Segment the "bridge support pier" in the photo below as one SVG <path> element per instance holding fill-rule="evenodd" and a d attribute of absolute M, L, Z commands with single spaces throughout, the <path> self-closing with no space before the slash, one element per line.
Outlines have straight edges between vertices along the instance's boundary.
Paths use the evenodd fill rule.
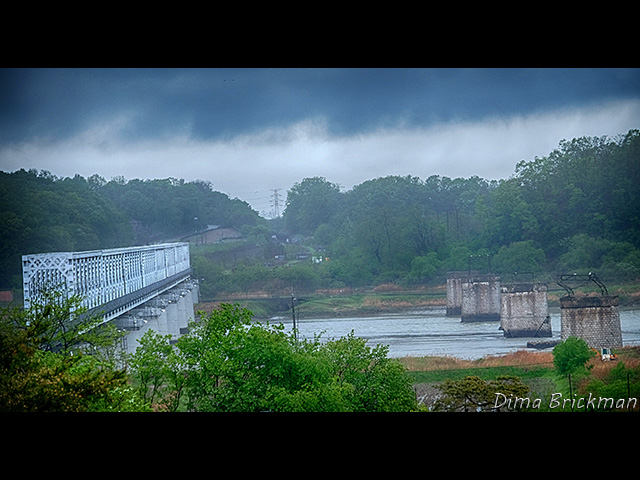
<path fill-rule="evenodd" d="M 623 347 L 619 310 L 619 299 L 617 295 L 601 295 L 597 296 L 581 295 L 569 295 L 560 298 L 561 310 L 561 341 L 565 340 L 571 336 L 582 338 L 593 349 Z"/>
<path fill-rule="evenodd" d="M 461 322 L 487 321 L 500 321 L 500 277 L 497 275 L 479 275 L 477 276 L 472 276 L 462 281 L 462 291 Z"/>
<path fill-rule="evenodd" d="M 501 302 L 500 326 L 506 337 L 552 337 L 552 332 L 548 308 L 547 285 L 542 283 L 518 283 L 502 287 Z"/>
<path fill-rule="evenodd" d="M 125 353 L 130 354 L 134 353 L 140 344 L 139 341 L 147 331 L 152 330 L 161 335 L 171 335 L 170 343 L 175 343 L 180 336 L 188 333 L 188 322 L 195 320 L 195 305 L 199 299 L 198 284 L 189 279 L 176 286 L 159 297 L 132 311 L 113 320 L 118 327 L 128 331 L 124 344 Z"/>

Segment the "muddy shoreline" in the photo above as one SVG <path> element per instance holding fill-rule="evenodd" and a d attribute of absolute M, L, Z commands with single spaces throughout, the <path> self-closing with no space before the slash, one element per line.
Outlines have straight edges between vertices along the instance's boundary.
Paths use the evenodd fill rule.
<path fill-rule="evenodd" d="M 382 291 L 354 292 L 350 291 L 340 292 L 318 292 L 307 295 L 301 295 L 295 299 L 294 308 L 298 318 L 329 318 L 362 317 L 378 315 L 407 313 L 429 307 L 446 307 L 446 294 L 441 287 L 422 291 Z M 196 311 L 203 311 L 208 314 L 222 303 L 233 303 L 252 310 L 255 320 L 266 320 L 276 317 L 290 317 L 292 313 L 291 296 L 245 295 L 230 295 L 224 299 L 200 302 L 196 306 Z M 640 289 L 634 285 L 617 289 L 611 289 L 610 294 L 619 296 L 621 308 L 640 306 Z M 560 292 L 549 292 L 548 303 L 550 308 L 559 307 Z"/>

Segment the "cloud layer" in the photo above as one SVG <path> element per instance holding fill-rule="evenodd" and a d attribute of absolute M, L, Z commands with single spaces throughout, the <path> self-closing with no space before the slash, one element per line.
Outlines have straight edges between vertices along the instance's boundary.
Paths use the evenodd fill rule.
<path fill-rule="evenodd" d="M 210 180 L 215 189 L 249 202 L 258 212 L 269 213 L 272 189 L 280 189 L 281 194 L 306 177 L 321 176 L 348 189 L 367 180 L 388 175 L 468 177 L 476 175 L 488 179 L 506 178 L 513 174 L 516 163 L 548 155 L 563 140 L 586 136 L 615 136 L 640 127 L 640 101 L 637 88 L 630 88 L 639 72 L 625 70 L 599 73 L 579 84 L 575 72 L 504 70 L 296 70 L 155 71 L 141 75 L 139 71 L 74 71 L 16 72 L 33 83 L 29 92 L 40 92 L 36 99 L 19 89 L 17 78 L 3 81 L 15 90 L 15 97 L 1 99 L 5 127 L 13 117 L 20 128 L 6 128 L 0 148 L 0 170 L 39 169 L 61 176 L 98 174 L 106 178 L 174 178 Z M 611 80 L 622 87 L 620 96 L 609 94 Z M 599 89 L 604 93 L 599 96 L 588 96 Z M 55 87 L 55 79 L 68 87 Z"/>

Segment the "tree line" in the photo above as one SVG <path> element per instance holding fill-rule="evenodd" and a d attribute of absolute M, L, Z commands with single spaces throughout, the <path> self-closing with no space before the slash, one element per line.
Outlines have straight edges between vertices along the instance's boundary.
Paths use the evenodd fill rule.
<path fill-rule="evenodd" d="M 640 179 L 640 135 L 637 129 L 616 137 L 586 137 L 560 142 L 559 147 L 545 157 L 517 163 L 514 174 L 506 180 L 490 181 L 477 177 L 451 179 L 435 175 L 423 180 L 413 176 L 388 176 L 367 181 L 347 191 L 322 177 L 306 178 L 289 189 L 283 220 L 286 231 L 311 237 L 315 243 L 323 245 L 330 259 L 331 279 L 346 284 L 371 284 L 375 282 L 422 283 L 444 278 L 448 270 L 489 269 L 486 258 L 490 258 L 492 271 L 506 274 L 515 272 L 554 273 L 600 271 L 603 277 L 618 280 L 634 280 L 640 278 Z"/>
<path fill-rule="evenodd" d="M 294 333 L 286 333 L 282 325 L 272 325 L 253 322 L 251 312 L 237 305 L 223 304 L 208 315 L 201 313 L 197 321 L 191 322 L 187 333 L 172 341 L 170 336 L 147 330 L 134 354 L 126 354 L 119 346 L 124 334 L 111 323 L 100 325 L 97 317 L 78 317 L 87 310 L 80 306 L 81 299 L 76 296 L 69 298 L 52 290 L 46 303 L 23 309 L 13 306 L 0 308 L 0 412 L 383 412 L 407 412 L 419 410 L 410 379 L 399 361 L 387 357 L 388 347 L 380 345 L 371 348 L 353 334 L 328 341 L 298 339 Z"/>
<path fill-rule="evenodd" d="M 203 281 L 203 294 L 210 297 L 222 292 L 237 292 L 268 287 L 274 290 L 293 287 L 300 289 L 355 287 L 385 283 L 412 285 L 443 281 L 447 271 L 490 268 L 496 273 L 531 272 L 544 274 L 598 271 L 604 281 L 628 281 L 640 278 L 640 188 L 640 131 L 632 130 L 616 137 L 585 137 L 563 141 L 547 156 L 517 163 L 513 174 L 505 180 L 488 180 L 475 176 L 460 179 L 436 175 L 423 179 L 413 176 L 389 176 L 368 180 L 348 190 L 322 177 L 305 178 L 290 187 L 282 217 L 265 220 L 245 202 L 216 191 L 210 182 L 174 179 L 144 180 L 116 177 L 108 181 L 99 176 L 60 178 L 45 171 L 0 172 L 0 288 L 21 288 L 21 254 L 123 247 L 177 239 L 212 225 L 238 228 L 244 235 L 244 240 L 224 247 L 225 253 L 192 247 L 192 263 L 196 276 Z M 274 268 L 274 256 L 289 252 L 308 253 L 306 262 L 289 263 L 288 269 Z M 311 254 L 325 260 L 312 265 Z"/>

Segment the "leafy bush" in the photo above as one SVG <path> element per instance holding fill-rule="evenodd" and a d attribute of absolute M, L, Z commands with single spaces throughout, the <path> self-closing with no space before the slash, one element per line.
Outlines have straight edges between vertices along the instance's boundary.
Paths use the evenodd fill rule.
<path fill-rule="evenodd" d="M 25 311 L 16 307 L 5 307 L 0 310 L 0 412 L 75 412 L 120 411 L 149 411 L 149 405 L 129 387 L 128 378 L 124 370 L 116 368 L 104 355 L 88 355 L 83 347 L 88 345 L 97 346 L 104 352 L 108 343 L 115 340 L 110 331 L 97 329 L 87 332 L 82 331 L 95 321 L 90 317 L 76 325 L 74 329 L 60 327 L 64 324 L 68 324 L 69 312 L 77 306 L 77 298 L 63 299 L 58 295 L 49 295 L 58 302 L 44 306 L 35 304 Z"/>
<path fill-rule="evenodd" d="M 589 347 L 584 339 L 576 337 L 568 337 L 566 340 L 555 346 L 553 350 L 554 358 L 554 364 L 557 371 L 560 375 L 568 376 L 574 374 L 587 373 L 587 369 L 586 364 L 590 358 L 594 357 L 594 353 Z"/>

